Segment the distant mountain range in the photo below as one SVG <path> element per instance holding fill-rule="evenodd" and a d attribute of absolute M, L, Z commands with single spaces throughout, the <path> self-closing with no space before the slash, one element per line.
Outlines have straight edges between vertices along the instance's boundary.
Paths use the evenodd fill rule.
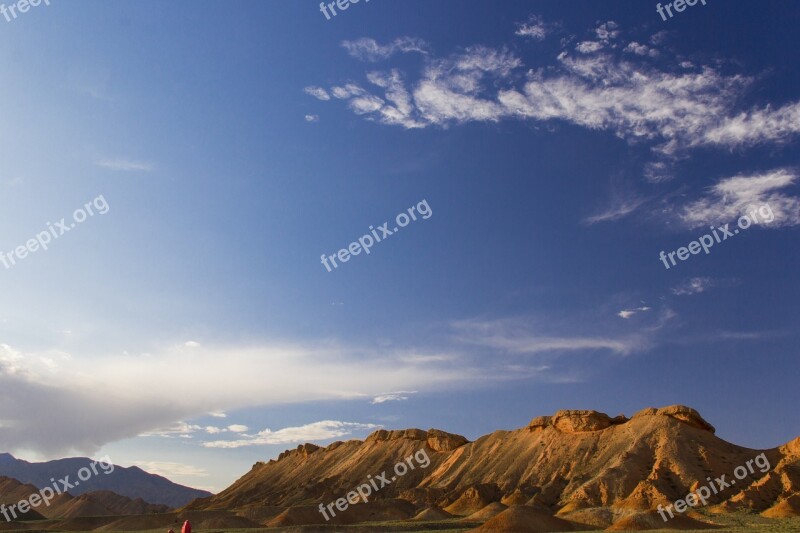
<path fill-rule="evenodd" d="M 107 474 L 99 465 L 95 465 L 97 474 L 69 489 L 69 493 L 74 496 L 96 491 L 107 491 L 136 500 L 140 499 L 149 504 L 159 504 L 174 508 L 180 507 L 195 499 L 211 496 L 210 492 L 179 485 L 161 476 L 148 473 L 137 467 L 122 467 L 115 465 L 112 473 Z M 68 458 L 38 463 L 34 463 L 18 459 L 7 453 L 0 453 L 0 475 L 15 479 L 24 484 L 29 484 L 41 488 L 54 485 L 51 479 L 59 480 L 68 475 L 71 485 L 78 479 L 78 473 L 81 468 L 89 468 L 93 461 L 84 457 Z"/>
<path fill-rule="evenodd" d="M 41 520 L 47 518 L 71 518 L 87 516 L 110 516 L 143 515 L 169 512 L 169 506 L 150 504 L 141 499 L 133 499 L 118 495 L 108 491 L 97 491 L 77 496 L 73 496 L 68 493 L 57 495 L 50 500 L 48 505 L 40 505 L 25 512 L 15 509 L 13 514 L 7 510 L 8 519 L 13 519 L 19 515 L 17 519 L 21 521 L 32 520 Z M 40 489 L 32 484 L 23 484 L 16 480 L 11 478 L 0 476 L 0 503 L 10 506 L 28 499 Z"/>

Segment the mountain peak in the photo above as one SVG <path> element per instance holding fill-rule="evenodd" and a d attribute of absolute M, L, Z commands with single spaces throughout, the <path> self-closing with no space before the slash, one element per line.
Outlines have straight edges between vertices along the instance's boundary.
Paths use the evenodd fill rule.
<path fill-rule="evenodd" d="M 629 418 L 622 414 L 612 418 L 607 414 L 592 410 L 559 410 L 552 416 L 540 416 L 533 419 L 528 426 L 529 431 L 541 430 L 550 427 L 565 433 L 573 433 L 601 431 L 616 425 L 625 424 L 633 420 L 649 417 L 668 417 L 696 428 L 715 433 L 715 428 L 702 417 L 699 412 L 692 408 L 682 405 L 674 405 L 658 409 L 652 407 L 641 410 Z"/>

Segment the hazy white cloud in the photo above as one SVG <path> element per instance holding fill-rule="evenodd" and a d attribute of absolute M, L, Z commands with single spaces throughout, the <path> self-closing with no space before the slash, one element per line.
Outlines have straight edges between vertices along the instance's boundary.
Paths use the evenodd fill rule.
<path fill-rule="evenodd" d="M 671 177 L 669 163 L 698 146 L 745 147 L 766 143 L 784 143 L 800 132 L 800 101 L 776 109 L 772 107 L 743 108 L 743 98 L 755 83 L 755 77 L 724 72 L 716 65 L 698 65 L 685 59 L 658 66 L 642 59 L 659 55 L 657 46 L 667 39 L 667 33 L 654 35 L 649 45 L 634 41 L 623 42 L 618 25 L 610 20 L 592 29 L 592 38 L 579 42 L 577 56 L 564 49 L 557 57 L 557 65 L 546 68 L 529 69 L 525 75 L 523 62 L 505 49 L 475 46 L 443 58 L 428 57 L 419 74 L 414 76 L 392 69 L 386 73 L 367 73 L 367 77 L 380 90 L 341 96 L 355 113 L 384 124 L 412 128 L 439 126 L 468 122 L 492 122 L 512 118 L 540 122 L 563 121 L 593 130 L 610 132 L 630 143 L 648 143 L 660 160 L 646 171 L 651 182 L 663 181 Z M 371 39 L 348 42 L 345 47 L 356 56 L 373 60 L 390 56 L 396 46 L 380 45 Z M 537 39 L 542 35 L 541 20 L 534 17 L 529 24 L 519 26 L 517 33 Z M 410 48 L 424 49 L 421 44 Z"/>
<path fill-rule="evenodd" d="M 209 473 L 205 469 L 191 465 L 174 462 L 146 461 L 133 461 L 132 466 L 137 466 L 150 473 L 173 479 L 177 477 L 208 477 Z"/>
<path fill-rule="evenodd" d="M 646 45 L 642 44 L 632 41 L 622 50 L 625 52 L 632 53 L 640 56 L 644 56 L 657 57 L 659 54 L 657 50 Z"/>
<path fill-rule="evenodd" d="M 122 158 L 115 159 L 101 159 L 96 161 L 94 165 L 116 171 L 124 171 L 128 172 L 133 171 L 149 172 L 153 170 L 153 164 Z"/>
<path fill-rule="evenodd" d="M 651 310 L 651 308 L 646 306 L 625 310 L 621 311 L 616 315 L 624 319 L 628 319 L 636 314 L 641 312 L 645 312 Z"/>
<path fill-rule="evenodd" d="M 679 221 L 689 228 L 733 222 L 740 216 L 754 210 L 762 209 L 767 216 L 759 215 L 763 220 L 762 227 L 777 227 L 800 225 L 800 197 L 782 191 L 795 185 L 798 175 L 794 169 L 777 169 L 765 173 L 749 175 L 741 175 L 723 179 L 716 184 L 702 197 L 682 207 L 677 213 Z M 771 212 L 774 217 L 774 221 L 768 222 Z"/>
<path fill-rule="evenodd" d="M 356 84 L 352 83 L 349 83 L 343 86 L 336 86 L 331 88 L 331 93 L 335 98 L 340 99 L 346 99 L 366 94 L 365 90 Z"/>
<path fill-rule="evenodd" d="M 587 54 L 599 51 L 605 46 L 604 43 L 597 41 L 582 41 L 576 45 L 575 50 L 581 53 Z"/>
<path fill-rule="evenodd" d="M 189 436 L 198 431 L 204 429 L 202 426 L 190 424 L 183 421 L 179 421 L 167 426 L 148 431 L 138 434 L 142 437 L 165 437 L 170 438 L 180 436 L 184 437 Z"/>
<path fill-rule="evenodd" d="M 374 404 L 378 404 L 387 402 L 392 401 L 401 401 L 408 400 L 410 395 L 416 394 L 418 391 L 397 391 L 393 392 L 383 393 L 374 397 L 371 403 Z"/>
<path fill-rule="evenodd" d="M 526 23 L 518 23 L 517 26 L 516 35 L 522 37 L 530 38 L 537 41 L 543 41 L 557 26 L 546 24 L 541 16 L 532 15 Z"/>
<path fill-rule="evenodd" d="M 620 33 L 618 24 L 614 21 L 608 21 L 608 22 L 601 24 L 595 29 L 595 33 L 598 39 L 604 42 L 609 42 L 617 38 Z"/>
<path fill-rule="evenodd" d="M 307 114 L 304 118 L 306 122 L 318 122 L 319 120 L 319 115 Z"/>
<path fill-rule="evenodd" d="M 400 37 L 385 45 L 381 45 L 375 40 L 371 38 L 363 38 L 352 41 L 342 41 L 341 46 L 346 49 L 350 55 L 360 60 L 370 62 L 375 62 L 386 59 L 398 52 L 404 53 L 413 52 L 417 52 L 423 54 L 427 53 L 428 45 L 422 39 L 410 37 Z"/>
<path fill-rule="evenodd" d="M 219 410 L 215 410 L 207 414 L 210 416 L 218 418 L 226 418 L 227 414 L 223 411 Z"/>
<path fill-rule="evenodd" d="M 385 391 L 427 390 L 470 383 L 483 378 L 475 367 L 458 364 L 452 353 L 441 359 L 436 354 L 402 350 L 382 351 L 326 342 L 319 345 L 280 343 L 255 347 L 236 348 L 204 345 L 190 348 L 178 343 L 146 355 L 113 355 L 89 359 L 56 351 L 27 352 L 0 344 L 0 418 L 4 423 L 0 430 L 0 449 L 11 451 L 23 449 L 50 455 L 74 453 L 91 454 L 107 443 L 139 435 L 190 439 L 207 433 L 206 427 L 186 421 L 212 413 L 249 407 L 376 397 Z M 244 425 L 230 424 L 224 432 L 244 432 Z M 219 383 L 235 383 L 236 387 L 223 387 Z M 176 378 L 182 386 L 176 389 Z"/>
<path fill-rule="evenodd" d="M 320 100 L 325 101 L 330 100 L 330 96 L 326 90 L 320 87 L 314 86 L 309 86 L 304 89 L 304 92 Z"/>
<path fill-rule="evenodd" d="M 694 277 L 679 285 L 671 289 L 671 292 L 676 295 L 691 295 L 704 292 L 709 289 L 715 286 L 716 282 L 710 278 L 706 277 Z"/>
<path fill-rule="evenodd" d="M 238 424 L 234 424 L 227 427 L 228 431 L 236 433 L 242 433 L 247 431 L 248 427 L 245 425 Z"/>
<path fill-rule="evenodd" d="M 694 140 L 694 144 L 711 144 L 729 147 L 750 146 L 767 142 L 784 142 L 800 132 L 800 102 L 795 102 L 776 109 L 769 106 L 742 112 L 733 117 L 724 117 L 720 124 L 705 131 L 702 138 Z"/>
<path fill-rule="evenodd" d="M 451 323 L 455 333 L 455 339 L 462 342 L 518 354 L 531 354 L 569 352 L 600 349 L 626 355 L 644 346 L 642 340 L 636 337 L 584 336 L 586 335 L 562 336 L 542 334 L 532 330 L 533 328 L 515 320 L 481 321 L 465 320 Z"/>
<path fill-rule="evenodd" d="M 603 211 L 597 214 L 585 218 L 584 221 L 588 224 L 593 224 L 601 222 L 606 222 L 621 219 L 634 212 L 640 207 L 647 202 L 646 198 L 630 195 L 625 196 L 617 195 L 612 200 L 611 205 Z"/>
<path fill-rule="evenodd" d="M 205 442 L 203 446 L 209 448 L 238 448 L 248 446 L 283 444 L 287 444 L 324 441 L 350 435 L 358 431 L 373 430 L 382 427 L 378 425 L 326 420 L 295 427 L 289 427 L 274 431 L 266 429 L 254 435 L 235 440 L 228 440 Z"/>

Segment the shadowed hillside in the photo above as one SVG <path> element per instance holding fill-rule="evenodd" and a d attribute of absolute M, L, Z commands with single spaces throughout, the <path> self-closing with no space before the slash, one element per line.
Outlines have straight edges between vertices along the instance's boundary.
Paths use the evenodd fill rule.
<path fill-rule="evenodd" d="M 96 467 L 98 474 L 69 489 L 70 494 L 79 495 L 95 491 L 109 491 L 134 499 L 140 498 L 145 501 L 168 506 L 172 508 L 184 505 L 196 498 L 210 496 L 209 492 L 179 485 L 161 476 L 148 473 L 137 467 L 126 468 L 115 465 L 110 474 Z M 86 458 L 68 458 L 38 463 L 34 463 L 18 459 L 7 453 L 2 453 L 0 457 L 0 476 L 6 476 L 41 488 L 52 485 L 51 478 L 60 479 L 68 475 L 74 484 L 79 469 L 90 466 L 93 460 Z"/>

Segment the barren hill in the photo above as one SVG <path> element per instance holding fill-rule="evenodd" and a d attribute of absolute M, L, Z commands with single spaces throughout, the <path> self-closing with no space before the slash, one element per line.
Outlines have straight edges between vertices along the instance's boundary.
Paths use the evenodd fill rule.
<path fill-rule="evenodd" d="M 350 523 L 383 520 L 411 519 L 428 508 L 437 510 L 424 516 L 475 516 L 517 529 L 520 522 L 533 521 L 542 532 L 566 521 L 578 528 L 606 528 L 617 522 L 642 530 L 657 526 L 661 519 L 653 512 L 660 505 L 665 507 L 723 475 L 734 484 L 707 497 L 707 509 L 722 513 L 741 508 L 771 516 L 797 516 L 800 483 L 800 438 L 778 448 L 765 450 L 754 468 L 754 460 L 762 451 L 739 447 L 715 436 L 713 427 L 694 410 L 683 405 L 642 410 L 629 419 L 621 415 L 614 418 L 595 411 L 559 411 L 555 415 L 534 418 L 528 426 L 512 431 L 497 431 L 469 443 L 464 437 L 435 430 L 376 431 L 363 441 L 336 442 L 323 448 L 308 443 L 280 455 L 279 459 L 257 464 L 233 485 L 217 495 L 192 502 L 186 510 L 229 510 L 260 523 L 277 526 L 326 523 L 317 506 L 329 504 L 386 473 L 367 499 L 341 511 L 333 507 L 331 523 Z M 704 525 L 690 508 L 687 514 L 677 513 L 671 527 Z M 403 475 L 393 469 L 397 463 L 414 464 Z M 430 460 L 426 466 L 412 460 L 420 452 Z M 748 468 L 743 479 L 733 478 L 737 467 Z"/>

